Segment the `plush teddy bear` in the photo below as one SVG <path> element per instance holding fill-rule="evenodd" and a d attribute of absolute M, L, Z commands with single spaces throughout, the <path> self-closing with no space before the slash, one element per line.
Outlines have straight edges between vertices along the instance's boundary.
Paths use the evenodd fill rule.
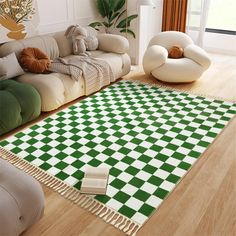
<path fill-rule="evenodd" d="M 177 59 L 183 57 L 183 48 L 179 45 L 176 45 L 172 46 L 170 49 L 169 47 L 168 53 L 168 57 L 170 58 Z"/>
<path fill-rule="evenodd" d="M 86 44 L 85 39 L 87 36 L 87 30 L 84 28 L 78 25 L 72 25 L 68 27 L 65 33 L 65 35 L 69 40 L 70 38 L 72 39 L 73 49 L 73 54 L 77 55 L 82 54 L 86 54 Z"/>

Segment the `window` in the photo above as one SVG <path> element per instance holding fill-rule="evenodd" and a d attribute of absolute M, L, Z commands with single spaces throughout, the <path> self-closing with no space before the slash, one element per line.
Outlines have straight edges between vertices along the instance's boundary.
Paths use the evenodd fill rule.
<path fill-rule="evenodd" d="M 186 16 L 188 17 L 187 20 L 188 24 L 187 22 L 188 27 L 189 27 L 194 30 L 194 29 L 199 28 L 201 19 L 201 15 L 202 1 L 190 0 L 189 3 L 188 15 Z"/>
<path fill-rule="evenodd" d="M 236 1 L 234 0 L 211 0 L 208 15 L 208 19 L 206 27 L 206 31 L 209 32 L 219 33 L 228 34 L 232 34 L 236 35 L 236 13 L 235 15 L 236 7 Z"/>
<path fill-rule="evenodd" d="M 236 46 L 235 42 L 236 30 L 236 0 L 188 0 L 189 4 L 188 11 L 187 32 L 194 41 L 199 45 L 210 51 L 220 53 L 227 53 L 231 55 L 236 55 Z"/>

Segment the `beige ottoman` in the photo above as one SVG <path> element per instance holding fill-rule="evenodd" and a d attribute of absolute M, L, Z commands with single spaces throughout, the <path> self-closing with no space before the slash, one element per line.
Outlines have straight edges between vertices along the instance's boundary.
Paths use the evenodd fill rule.
<path fill-rule="evenodd" d="M 35 179 L 24 172 L 19 170 L 4 160 L 0 159 L 0 236 L 17 236 L 27 229 L 41 218 L 43 214 L 44 208 L 44 195 L 42 189 L 40 185 Z"/>

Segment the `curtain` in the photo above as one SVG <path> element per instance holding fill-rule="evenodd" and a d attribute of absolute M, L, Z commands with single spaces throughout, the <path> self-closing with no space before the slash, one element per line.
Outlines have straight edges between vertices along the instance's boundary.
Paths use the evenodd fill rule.
<path fill-rule="evenodd" d="M 188 0 L 187 20 L 186 32 L 195 42 L 197 44 L 202 47 L 203 45 L 204 38 L 207 21 L 209 8 L 210 6 L 210 0 L 197 0 L 199 1 L 193 0 Z"/>
<path fill-rule="evenodd" d="M 162 31 L 167 31 L 171 30 L 185 32 L 186 25 L 187 11 L 188 0 L 164 0 L 163 4 L 163 8 L 162 27 Z"/>

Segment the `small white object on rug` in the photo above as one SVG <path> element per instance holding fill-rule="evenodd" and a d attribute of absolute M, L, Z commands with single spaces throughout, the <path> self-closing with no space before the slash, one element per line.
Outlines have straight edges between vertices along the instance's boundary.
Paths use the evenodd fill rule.
<path fill-rule="evenodd" d="M 105 167 L 87 167 L 85 171 L 84 179 L 83 179 L 80 191 L 82 192 L 80 193 L 93 194 L 98 194 L 105 195 L 106 193 L 108 180 L 109 174 L 109 168 Z"/>

